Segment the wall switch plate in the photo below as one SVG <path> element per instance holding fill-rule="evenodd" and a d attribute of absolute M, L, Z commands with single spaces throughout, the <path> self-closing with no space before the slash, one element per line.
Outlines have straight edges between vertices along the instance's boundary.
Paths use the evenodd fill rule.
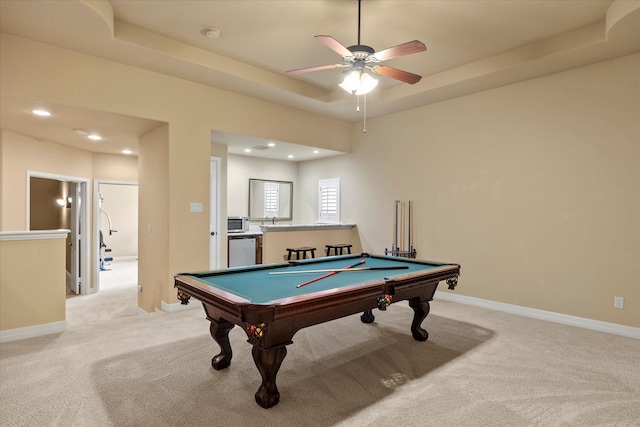
<path fill-rule="evenodd" d="M 190 204 L 190 212 L 195 213 L 202 213 L 203 211 L 203 204 L 201 203 L 197 203 L 193 202 L 191 203 Z"/>
<path fill-rule="evenodd" d="M 621 309 L 623 309 L 624 305 L 624 298 L 622 297 L 616 297 L 618 296 L 614 297 L 614 308 Z"/>

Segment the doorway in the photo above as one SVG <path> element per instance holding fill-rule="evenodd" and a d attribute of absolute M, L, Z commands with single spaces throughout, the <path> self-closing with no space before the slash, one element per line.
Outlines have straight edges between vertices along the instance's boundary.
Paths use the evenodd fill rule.
<path fill-rule="evenodd" d="M 88 192 L 88 179 L 30 171 L 27 171 L 27 229 L 32 230 L 57 229 L 70 229 L 67 239 L 66 269 L 67 273 L 67 295 L 88 294 L 91 286 L 88 266 L 90 258 L 88 224 L 89 201 Z"/>
<path fill-rule="evenodd" d="M 137 287 L 138 279 L 138 184 L 134 182 L 104 181 L 95 180 L 94 185 L 94 219 L 95 257 L 97 261 L 94 265 L 96 284 L 96 292 L 104 290 Z"/>

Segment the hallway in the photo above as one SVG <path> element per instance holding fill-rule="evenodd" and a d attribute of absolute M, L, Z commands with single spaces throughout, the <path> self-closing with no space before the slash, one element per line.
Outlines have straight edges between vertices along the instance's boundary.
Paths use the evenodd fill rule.
<path fill-rule="evenodd" d="M 138 263 L 137 259 L 125 259 L 111 261 L 106 267 L 107 271 L 100 271 L 100 290 L 96 293 L 88 295 L 74 295 L 67 285 L 66 315 L 67 329 L 70 330 L 89 321 L 114 319 L 114 318 L 138 315 L 144 312 L 137 307 L 137 295 Z"/>

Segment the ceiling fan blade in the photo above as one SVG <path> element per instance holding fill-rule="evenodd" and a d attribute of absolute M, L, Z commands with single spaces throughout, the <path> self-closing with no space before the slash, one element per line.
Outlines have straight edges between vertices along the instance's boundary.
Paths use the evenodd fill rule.
<path fill-rule="evenodd" d="M 343 67 L 346 65 L 340 64 L 330 64 L 326 65 L 310 67 L 309 67 L 291 70 L 285 71 L 289 74 L 300 74 L 304 73 L 317 71 L 336 68 Z"/>
<path fill-rule="evenodd" d="M 335 52 L 344 57 L 352 56 L 352 52 L 342 45 L 331 36 L 322 35 L 318 35 L 314 37 L 322 43 L 331 49 Z"/>
<path fill-rule="evenodd" d="M 417 40 L 407 42 L 375 53 L 373 56 L 380 62 L 406 55 L 424 51 L 426 50 L 426 46 L 421 42 Z"/>
<path fill-rule="evenodd" d="M 409 84 L 415 84 L 421 80 L 421 76 L 405 71 L 401 70 L 391 67 L 379 65 L 372 67 L 373 72 L 389 77 L 396 79 Z"/>

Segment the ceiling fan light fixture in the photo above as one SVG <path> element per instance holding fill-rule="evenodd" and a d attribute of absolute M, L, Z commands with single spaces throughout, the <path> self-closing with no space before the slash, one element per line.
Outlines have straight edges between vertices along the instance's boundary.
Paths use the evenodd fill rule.
<path fill-rule="evenodd" d="M 378 83 L 378 80 L 374 78 L 369 74 L 365 72 L 363 72 L 360 79 L 361 87 L 359 91 L 355 91 L 357 95 L 360 95 L 368 93 L 376 87 Z"/>
<path fill-rule="evenodd" d="M 366 72 L 358 70 L 353 70 L 346 76 L 344 80 L 339 86 L 349 93 L 357 95 L 363 95 L 368 93 L 374 89 L 378 85 L 378 80 L 372 77 Z"/>

